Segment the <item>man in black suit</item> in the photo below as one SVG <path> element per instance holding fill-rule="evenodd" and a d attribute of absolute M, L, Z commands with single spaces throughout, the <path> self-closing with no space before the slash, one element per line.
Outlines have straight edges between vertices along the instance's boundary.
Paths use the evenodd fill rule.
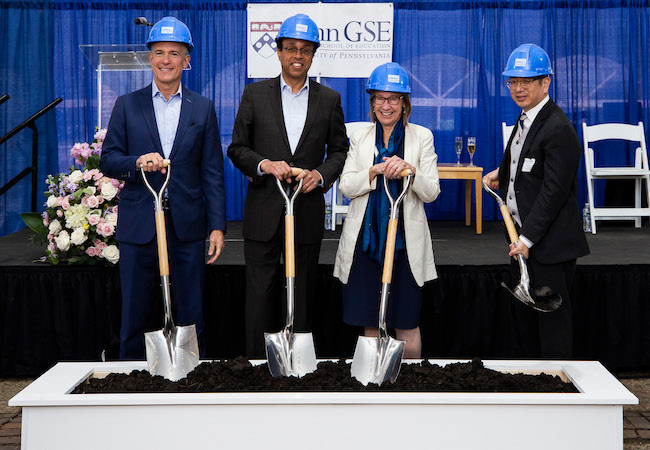
<path fill-rule="evenodd" d="M 315 298 L 318 281 L 318 260 L 323 233 L 324 213 L 323 192 L 329 189 L 342 171 L 348 148 L 344 119 L 339 93 L 311 80 L 306 76 L 320 42 L 316 25 L 307 15 L 299 14 L 284 21 L 276 39 L 278 56 L 282 69 L 280 77 L 248 85 L 244 90 L 233 130 L 233 139 L 227 153 L 236 167 L 244 173 L 250 181 L 244 209 L 243 230 L 246 271 L 246 352 L 249 357 L 263 357 L 265 353 L 264 332 L 276 332 L 282 327 L 281 283 L 278 283 L 284 231 L 284 200 L 277 187 L 276 179 L 291 181 L 291 166 L 305 169 L 295 180 L 303 180 L 302 190 L 294 205 L 296 250 L 295 313 L 295 331 L 309 331 L 311 327 L 310 302 Z"/>
<path fill-rule="evenodd" d="M 569 291 L 573 281 L 577 258 L 589 254 L 589 248 L 582 228 L 577 196 L 578 171 L 581 152 L 579 141 L 573 126 L 565 114 L 548 96 L 552 72 L 549 57 L 543 49 L 533 44 L 524 44 L 513 51 L 503 72 L 513 100 L 523 110 L 514 128 L 499 168 L 487 174 L 484 179 L 493 189 L 498 188 L 518 227 L 519 239 L 516 245 L 511 245 L 512 267 L 518 267 L 514 259 L 520 253 L 526 258 L 531 280 L 531 287 L 549 286 L 562 296 L 563 302 L 557 310 L 549 313 L 538 313 L 539 353 L 524 356 L 547 358 L 572 358 L 572 315 Z"/>

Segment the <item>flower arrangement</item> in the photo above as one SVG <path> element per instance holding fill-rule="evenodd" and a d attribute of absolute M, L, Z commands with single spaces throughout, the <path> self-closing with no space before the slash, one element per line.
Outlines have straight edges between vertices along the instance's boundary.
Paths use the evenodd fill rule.
<path fill-rule="evenodd" d="M 48 175 L 46 182 L 48 189 L 45 193 L 46 199 L 44 213 L 26 213 L 21 215 L 27 226 L 38 233 L 47 237 L 46 255 L 40 261 L 56 264 L 63 262 L 70 264 L 94 264 L 98 262 L 106 262 L 112 265 L 119 261 L 119 251 L 115 235 L 118 213 L 118 195 L 124 183 L 105 176 L 99 170 L 99 162 L 106 129 L 97 131 L 91 144 L 85 143 L 76 143 L 69 152 L 74 159 L 77 166 L 70 166 L 69 174 Z"/>

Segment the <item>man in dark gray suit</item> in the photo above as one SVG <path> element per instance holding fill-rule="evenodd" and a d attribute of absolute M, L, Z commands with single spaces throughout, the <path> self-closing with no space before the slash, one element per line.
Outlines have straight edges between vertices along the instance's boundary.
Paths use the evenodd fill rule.
<path fill-rule="evenodd" d="M 263 357 L 265 353 L 264 332 L 278 331 L 281 327 L 281 286 L 278 282 L 284 232 L 284 201 L 276 185 L 276 179 L 291 181 L 291 166 L 305 169 L 295 180 L 303 179 L 303 187 L 294 205 L 296 246 L 295 327 L 297 331 L 309 331 L 311 327 L 311 302 L 316 296 L 318 281 L 318 259 L 323 232 L 324 214 L 323 192 L 329 189 L 342 170 L 349 147 L 339 93 L 307 78 L 315 52 L 320 43 L 316 25 L 307 15 L 299 14 L 284 21 L 276 39 L 278 56 L 282 69 L 280 77 L 248 85 L 244 90 L 233 131 L 233 140 L 227 152 L 235 166 L 250 179 L 244 211 L 243 230 L 246 269 L 246 352 L 249 357 Z"/>
<path fill-rule="evenodd" d="M 516 246 L 511 245 L 510 257 L 522 254 L 527 260 L 532 287 L 549 286 L 563 297 L 563 303 L 556 311 L 538 314 L 540 353 L 525 356 L 547 358 L 572 358 L 572 315 L 569 291 L 573 281 L 577 258 L 589 254 L 589 248 L 582 228 L 577 196 L 578 171 L 581 152 L 579 141 L 573 126 L 565 114 L 547 95 L 553 72 L 547 52 L 533 44 L 523 44 L 513 51 L 503 72 L 513 100 L 523 110 L 514 128 L 499 168 L 487 174 L 483 179 L 493 188 L 499 188 L 501 197 L 505 200 L 518 228 L 519 238 Z M 513 258 L 513 268 L 517 265 Z"/>

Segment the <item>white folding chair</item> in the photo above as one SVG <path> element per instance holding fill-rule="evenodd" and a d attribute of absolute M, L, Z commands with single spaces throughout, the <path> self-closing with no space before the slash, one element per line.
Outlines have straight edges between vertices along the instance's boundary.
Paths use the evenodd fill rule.
<path fill-rule="evenodd" d="M 334 231 L 337 225 L 341 225 L 343 217 L 348 213 L 348 205 L 343 204 L 343 196 L 338 187 L 338 178 L 332 186 L 332 203 L 331 207 L 332 221 L 332 230 Z M 346 133 L 349 138 L 354 131 L 358 129 L 370 126 L 372 122 L 350 122 L 345 124 L 346 128 Z"/>
<path fill-rule="evenodd" d="M 596 220 L 634 220 L 636 229 L 641 227 L 641 217 L 650 216 L 650 207 L 643 208 L 641 202 L 642 184 L 645 179 L 646 196 L 650 202 L 650 174 L 643 123 L 639 121 L 638 125 L 612 123 L 589 126 L 582 123 L 586 173 L 587 177 L 588 199 L 591 216 L 591 225 L 592 233 L 596 235 Z M 624 179 L 635 180 L 635 204 L 634 208 L 626 207 L 595 207 L 594 196 L 594 182 L 598 179 Z M 590 147 L 590 143 L 605 140 L 621 140 L 639 142 L 639 147 L 635 150 L 634 166 L 610 167 L 595 167 L 594 150 Z M 607 146 L 602 144 L 597 147 L 598 152 L 608 151 Z"/>
<path fill-rule="evenodd" d="M 505 152 L 507 144 L 511 134 L 514 127 L 514 125 L 508 125 L 507 126 L 505 122 L 502 122 L 502 128 L 503 144 L 504 152 Z"/>

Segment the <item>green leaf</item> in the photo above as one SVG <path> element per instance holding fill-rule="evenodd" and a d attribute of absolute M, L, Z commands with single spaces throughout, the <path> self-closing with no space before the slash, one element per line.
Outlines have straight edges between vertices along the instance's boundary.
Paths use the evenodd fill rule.
<path fill-rule="evenodd" d="M 78 189 L 72 194 L 72 198 L 73 197 L 77 199 L 78 199 L 83 195 L 84 191 L 83 189 Z"/>
<path fill-rule="evenodd" d="M 25 224 L 31 229 L 37 233 L 43 235 L 47 235 L 49 231 L 47 227 L 43 223 L 43 219 L 40 213 L 34 212 L 28 212 L 20 214 L 20 215 Z"/>

